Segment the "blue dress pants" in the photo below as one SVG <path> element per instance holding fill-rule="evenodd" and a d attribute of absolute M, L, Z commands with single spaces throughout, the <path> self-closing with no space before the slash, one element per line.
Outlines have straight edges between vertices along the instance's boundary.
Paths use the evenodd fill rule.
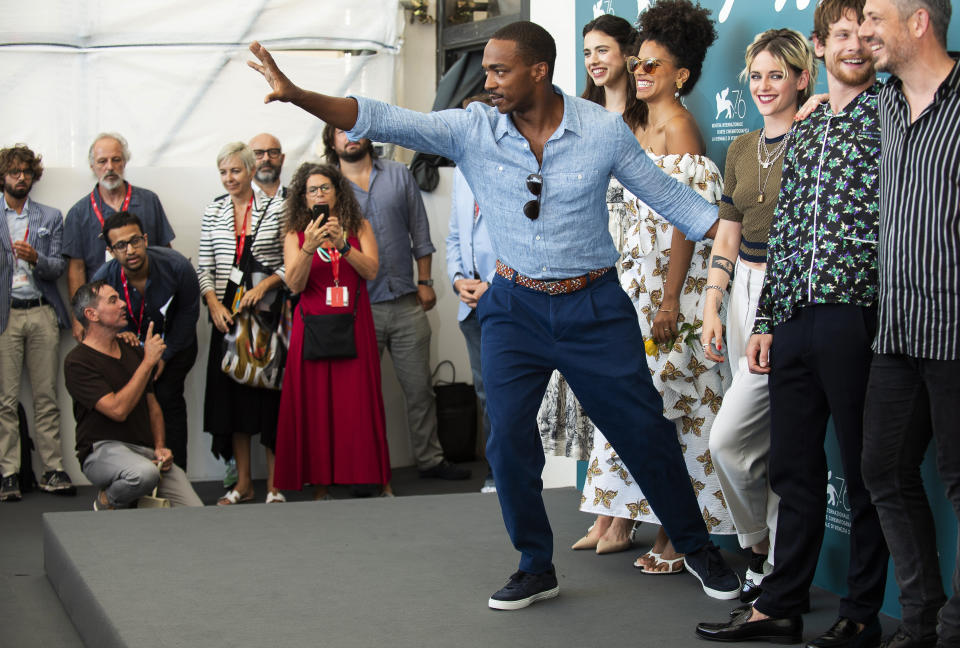
<path fill-rule="evenodd" d="M 504 522 L 514 546 L 521 553 L 520 570 L 539 574 L 552 568 L 553 537 L 542 498 L 542 474 L 545 458 L 535 417 L 554 368 L 563 374 L 590 418 L 605 435 L 636 480 L 678 552 L 691 553 L 705 546 L 710 540 L 685 465 L 674 425 L 662 416 L 662 399 L 651 381 L 636 311 L 612 270 L 579 291 L 563 295 L 551 295 L 529 289 L 497 275 L 476 308 L 482 327 L 482 367 L 491 427 L 486 453 L 493 472 Z"/>

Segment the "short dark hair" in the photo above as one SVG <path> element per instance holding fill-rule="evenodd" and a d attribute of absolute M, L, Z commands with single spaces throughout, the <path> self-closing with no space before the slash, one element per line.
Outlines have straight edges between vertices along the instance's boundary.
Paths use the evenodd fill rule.
<path fill-rule="evenodd" d="M 858 23 L 862 22 L 865 0 L 821 0 L 814 11 L 814 25 L 812 35 L 823 45 L 828 37 L 831 25 L 843 18 L 848 11 L 852 11 L 857 17 Z"/>
<path fill-rule="evenodd" d="M 70 302 L 75 319 L 81 323 L 84 329 L 88 328 L 90 322 L 86 317 L 84 312 L 87 307 L 95 307 L 99 299 L 99 291 L 106 284 L 106 280 L 97 280 L 83 285 L 78 288 Z"/>
<path fill-rule="evenodd" d="M 345 233 L 358 235 L 363 222 L 363 216 L 358 202 L 349 182 L 337 166 L 308 162 L 302 164 L 295 173 L 288 188 L 287 197 L 284 204 L 285 214 L 285 233 L 303 231 L 314 217 L 311 211 L 306 204 L 306 185 L 310 176 L 317 174 L 326 176 L 334 186 L 337 200 L 336 215 Z"/>
<path fill-rule="evenodd" d="M 335 149 L 335 137 L 336 127 L 329 123 L 323 128 L 322 139 L 324 146 L 324 157 L 327 163 L 336 166 L 340 163 L 339 157 Z M 378 155 L 374 147 L 372 142 L 369 138 L 365 138 L 367 142 L 366 151 L 372 159 L 377 159 Z"/>
<path fill-rule="evenodd" d="M 130 225 L 137 225 L 142 234 L 144 231 L 143 225 L 140 218 L 134 214 L 128 211 L 119 211 L 107 217 L 102 227 L 101 237 L 109 245 L 108 232 L 113 229 L 118 229 Z"/>
<path fill-rule="evenodd" d="M 659 0 L 639 16 L 640 41 L 652 40 L 667 49 L 676 61 L 678 68 L 686 68 L 689 72 L 689 77 L 678 91 L 680 95 L 686 95 L 690 93 L 700 77 L 707 50 L 717 38 L 717 33 L 710 17 L 710 10 L 704 8 L 697 2 L 696 6 L 689 0 Z"/>
<path fill-rule="evenodd" d="M 509 24 L 499 29 L 491 36 L 491 40 L 502 40 L 513 41 L 516 45 L 518 54 L 526 65 L 533 65 L 540 62 L 546 62 L 548 67 L 547 81 L 552 82 L 556 56 L 556 45 L 554 39 L 544 28 L 537 24 L 529 21 L 518 21 Z"/>
<path fill-rule="evenodd" d="M 18 169 L 19 164 L 25 164 L 33 173 L 33 182 L 39 180 L 43 172 L 42 157 L 36 154 L 24 144 L 18 143 L 11 147 L 0 149 L 0 189 L 4 188 L 4 179 L 7 174 Z"/>

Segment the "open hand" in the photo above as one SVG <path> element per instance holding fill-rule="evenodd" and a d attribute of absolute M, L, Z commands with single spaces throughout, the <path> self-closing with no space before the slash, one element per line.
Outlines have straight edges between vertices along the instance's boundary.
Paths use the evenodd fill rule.
<path fill-rule="evenodd" d="M 265 98 L 264 103 L 275 101 L 290 102 L 300 90 L 280 70 L 268 50 L 255 40 L 249 47 L 250 51 L 255 55 L 260 62 L 248 61 L 248 66 L 262 74 L 272 90 Z"/>
<path fill-rule="evenodd" d="M 795 121 L 804 121 L 820 104 L 829 100 L 829 94 L 825 93 L 813 95 L 800 107 L 795 116 Z"/>

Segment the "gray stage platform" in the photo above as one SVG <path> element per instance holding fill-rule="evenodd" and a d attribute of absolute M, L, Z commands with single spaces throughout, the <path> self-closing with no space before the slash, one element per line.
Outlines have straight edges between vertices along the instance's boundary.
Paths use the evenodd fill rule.
<path fill-rule="evenodd" d="M 472 494 L 186 509 L 44 514 L 44 559 L 46 572 L 86 645 L 96 648 L 174 646 L 213 648 L 251 646 L 421 647 L 572 646 L 705 646 L 692 635 L 696 620 L 722 620 L 733 604 L 706 598 L 692 576 L 646 576 L 629 566 L 639 551 L 603 556 L 567 549 L 589 524 L 589 517 L 576 511 L 580 493 L 564 488 L 544 494 L 555 532 L 560 597 L 514 613 L 488 610 L 486 600 L 516 567 L 517 555 L 507 541 L 495 495 Z M 814 599 L 815 612 L 807 616 L 808 638 L 828 627 L 835 616 L 837 598 L 818 590 Z M 644 540 L 652 540 L 653 527 L 648 527 Z"/>

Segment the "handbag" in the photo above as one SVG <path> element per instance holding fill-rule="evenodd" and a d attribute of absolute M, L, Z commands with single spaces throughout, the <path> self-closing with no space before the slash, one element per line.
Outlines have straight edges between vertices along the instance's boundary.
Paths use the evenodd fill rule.
<path fill-rule="evenodd" d="M 235 313 L 233 328 L 224 336 L 221 370 L 235 382 L 251 387 L 279 390 L 282 385 L 283 374 L 286 362 L 290 328 L 290 301 L 285 290 L 281 286 L 269 311 L 260 311 L 255 308 L 246 309 Z M 242 258 L 244 281 L 248 278 L 252 252 L 247 251 Z M 258 221 L 251 240 L 251 251 L 263 219 Z M 228 282 L 228 289 L 225 298 L 233 301 L 235 293 Z"/>
<path fill-rule="evenodd" d="M 304 360 L 314 360 L 344 358 L 357 358 L 355 335 L 355 323 L 360 292 L 358 287 L 354 301 L 354 308 L 352 313 L 343 313 L 308 315 L 304 313 L 302 302 L 299 308 L 304 330 L 302 356 Z"/>
<path fill-rule="evenodd" d="M 287 354 L 288 338 L 289 301 L 282 292 L 277 297 L 278 302 L 284 302 L 274 311 L 261 311 L 246 309 L 235 315 L 233 328 L 224 336 L 224 350 L 220 369 L 236 382 L 247 386 L 277 390 L 281 388 Z"/>
<path fill-rule="evenodd" d="M 455 462 L 472 462 L 476 457 L 477 429 L 477 414 L 478 410 L 476 393 L 473 385 L 456 382 L 455 367 L 451 361 L 445 360 L 437 365 L 431 377 L 434 382 L 438 437 L 446 459 Z M 451 381 L 436 380 L 440 368 L 448 364 L 452 372 Z"/>

